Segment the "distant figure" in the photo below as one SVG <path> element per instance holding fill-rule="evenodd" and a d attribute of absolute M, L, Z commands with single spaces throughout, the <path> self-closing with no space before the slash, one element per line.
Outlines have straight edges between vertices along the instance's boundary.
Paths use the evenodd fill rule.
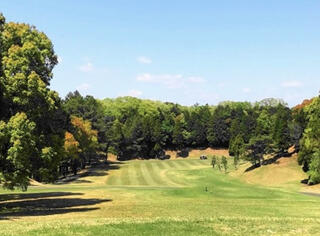
<path fill-rule="evenodd" d="M 207 156 L 203 155 L 201 155 L 200 158 L 200 160 L 207 160 Z"/>

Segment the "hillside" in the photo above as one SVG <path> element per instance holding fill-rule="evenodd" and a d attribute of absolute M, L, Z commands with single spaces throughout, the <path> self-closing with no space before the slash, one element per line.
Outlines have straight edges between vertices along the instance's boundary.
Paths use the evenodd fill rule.
<path fill-rule="evenodd" d="M 302 171 L 301 166 L 298 165 L 297 160 L 297 154 L 295 154 L 291 157 L 287 158 L 288 157 L 283 157 L 279 159 L 274 163 L 268 165 L 264 165 L 258 168 L 248 171 L 245 170 L 252 165 L 249 163 L 245 163 L 239 166 L 238 170 L 234 171 L 230 175 L 237 177 L 244 181 L 248 183 L 261 185 L 268 186 L 280 187 L 281 186 L 298 188 L 301 187 L 300 181 L 307 178 L 307 174 Z"/>

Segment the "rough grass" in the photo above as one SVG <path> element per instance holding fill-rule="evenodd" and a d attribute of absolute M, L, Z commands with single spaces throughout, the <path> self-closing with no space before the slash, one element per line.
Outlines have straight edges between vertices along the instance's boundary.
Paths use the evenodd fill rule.
<path fill-rule="evenodd" d="M 239 166 L 239 169 L 230 175 L 235 176 L 249 183 L 267 186 L 281 187 L 290 188 L 297 190 L 301 187 L 300 181 L 307 178 L 307 174 L 302 171 L 301 166 L 298 165 L 297 158 L 297 154 L 292 155 L 294 156 L 288 158 L 284 157 L 279 159 L 275 162 L 271 164 L 265 165 L 247 172 L 244 172 L 246 168 L 250 167 L 250 162 Z"/>
<path fill-rule="evenodd" d="M 93 169 L 89 175 L 67 184 L 32 186 L 27 193 L 11 192 L 0 190 L 0 235 L 306 235 L 316 235 L 320 229 L 320 198 L 301 194 L 291 188 L 272 188 L 259 185 L 246 183 L 212 169 L 209 164 L 210 160 L 204 161 L 192 159 L 178 159 L 161 161 L 155 160 L 119 162 L 115 162 L 108 167 L 108 172 L 104 169 Z"/>

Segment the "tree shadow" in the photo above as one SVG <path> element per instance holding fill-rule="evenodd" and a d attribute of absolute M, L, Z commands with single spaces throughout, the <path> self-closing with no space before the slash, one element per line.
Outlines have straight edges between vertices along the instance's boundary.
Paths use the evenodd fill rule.
<path fill-rule="evenodd" d="M 112 201 L 111 199 L 98 199 L 94 198 L 90 199 L 78 198 L 80 197 L 72 198 L 66 198 L 66 196 L 84 195 L 81 193 L 57 192 L 52 192 L 52 193 L 10 194 L 0 195 L 0 198 L 6 200 L 4 202 L 0 202 L 0 220 L 9 219 L 18 217 L 31 216 L 42 216 L 47 215 L 62 214 L 74 212 L 83 212 L 95 210 L 99 209 L 99 207 L 87 207 L 89 206 L 93 206 L 100 203 Z"/>
<path fill-rule="evenodd" d="M 19 200 L 24 199 L 22 200 L 28 199 L 37 198 L 42 198 L 57 197 L 66 196 L 83 195 L 83 193 L 62 192 L 44 192 L 42 193 L 24 193 L 18 194 L 14 193 L 6 194 L 0 194 L 0 203 L 1 205 L 1 201 L 15 200 Z"/>
<path fill-rule="evenodd" d="M 273 157 L 268 159 L 262 160 L 261 164 L 258 163 L 247 168 L 244 172 L 248 172 L 253 170 L 261 166 L 266 165 L 274 164 L 279 164 L 279 161 L 277 161 L 281 158 L 289 158 L 296 152 L 285 152 L 283 153 L 279 153 L 274 156 Z"/>
<path fill-rule="evenodd" d="M 107 171 L 112 170 L 120 169 L 120 165 L 124 163 L 117 161 L 104 161 L 87 169 L 87 170 L 82 173 L 75 175 L 68 176 L 59 180 L 54 183 L 58 185 L 69 183 L 90 183 L 93 181 L 87 180 L 82 180 L 79 178 L 88 177 L 93 177 L 104 176 L 108 175 Z"/>

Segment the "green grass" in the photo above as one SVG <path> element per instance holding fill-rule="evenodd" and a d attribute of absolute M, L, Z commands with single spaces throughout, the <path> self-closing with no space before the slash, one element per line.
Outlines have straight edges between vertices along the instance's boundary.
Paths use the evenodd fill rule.
<path fill-rule="evenodd" d="M 303 195 L 288 188 L 273 188 L 247 184 L 211 168 L 209 160 L 205 161 L 186 159 L 160 161 L 156 160 L 134 161 L 113 164 L 108 172 L 104 170 L 96 170 L 90 175 L 80 179 L 76 182 L 62 185 L 47 185 L 30 187 L 29 191 L 23 195 L 17 191 L 12 193 L 0 189 L 0 235 L 305 235 L 314 235 L 320 233 L 320 198 L 312 196 Z"/>

